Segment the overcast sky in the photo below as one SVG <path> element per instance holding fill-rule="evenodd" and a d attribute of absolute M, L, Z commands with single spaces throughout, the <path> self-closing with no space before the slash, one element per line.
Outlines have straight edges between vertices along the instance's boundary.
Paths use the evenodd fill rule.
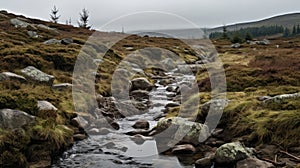
<path fill-rule="evenodd" d="M 181 18 L 182 16 L 200 27 L 213 27 L 225 24 L 230 24 L 240 22 L 256 20 L 284 13 L 300 12 L 300 0 L 84 0 L 86 1 L 78 0 L 0 0 L 0 7 L 5 10 L 30 17 L 39 18 L 45 20 L 49 20 L 49 14 L 54 5 L 59 9 L 61 23 L 65 23 L 66 19 L 72 18 L 72 24 L 76 25 L 79 18 L 79 12 L 85 7 L 90 13 L 90 24 L 96 29 L 120 31 L 122 26 L 125 26 L 125 31 L 145 29 L 159 29 L 182 28 L 193 27 L 194 25 Z M 103 25 L 123 15 L 122 19 L 117 20 L 113 23 L 103 27 Z M 140 13 L 144 11 L 161 11 L 158 13 Z M 131 15 L 133 12 L 138 14 Z"/>

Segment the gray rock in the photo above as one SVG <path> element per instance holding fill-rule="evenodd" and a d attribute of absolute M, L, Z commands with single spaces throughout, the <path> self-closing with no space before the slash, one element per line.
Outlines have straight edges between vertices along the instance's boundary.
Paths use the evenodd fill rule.
<path fill-rule="evenodd" d="M 38 38 L 40 36 L 38 36 L 37 32 L 33 31 L 27 31 L 27 34 L 32 38 Z"/>
<path fill-rule="evenodd" d="M 143 90 L 151 90 L 153 86 L 146 78 L 136 78 L 131 81 L 132 83 L 131 91 L 132 90 L 140 90 L 138 89 Z"/>
<path fill-rule="evenodd" d="M 87 133 L 90 135 L 106 135 L 110 133 L 111 131 L 110 130 L 106 128 L 102 128 L 98 129 L 97 128 L 94 128 L 90 129 Z"/>
<path fill-rule="evenodd" d="M 234 43 L 236 44 L 232 44 L 231 47 L 232 48 L 240 48 L 242 46 L 238 43 Z"/>
<path fill-rule="evenodd" d="M 26 113 L 22 111 L 9 109 L 1 109 L 0 112 L 0 128 L 5 129 L 14 129 L 22 127 L 26 125 L 33 124 L 36 122 L 35 117 Z"/>
<path fill-rule="evenodd" d="M 284 94 L 275 96 L 267 99 L 262 102 L 266 103 L 270 103 L 274 102 L 276 103 L 280 103 L 285 100 L 289 99 L 293 99 L 300 98 L 300 91 L 299 93 L 289 94 Z"/>
<path fill-rule="evenodd" d="M 185 144 L 181 145 L 177 145 L 172 149 L 172 153 L 175 154 L 194 154 L 196 151 L 195 147 L 193 145 L 189 144 Z"/>
<path fill-rule="evenodd" d="M 16 27 L 16 28 L 21 27 L 22 28 L 26 28 L 31 25 L 31 24 L 21 20 L 17 18 L 13 18 L 15 19 L 11 19 L 10 22 L 10 23 Z"/>
<path fill-rule="evenodd" d="M 21 76 L 11 72 L 3 72 L 1 73 L 0 74 L 0 81 L 9 80 L 15 80 L 23 82 L 26 82 L 27 81 L 25 77 Z"/>
<path fill-rule="evenodd" d="M 65 38 L 61 40 L 61 44 L 67 45 L 73 43 L 73 39 L 69 38 Z"/>
<path fill-rule="evenodd" d="M 54 28 L 51 28 L 47 26 L 42 24 L 38 24 L 37 27 L 40 28 L 48 30 L 57 32 L 58 31 Z"/>
<path fill-rule="evenodd" d="M 47 74 L 43 72 L 32 66 L 29 66 L 25 68 L 20 71 L 26 76 L 30 78 L 35 81 L 43 83 L 47 83 L 48 85 L 52 85 L 54 80 L 54 76 L 50 75 Z"/>
<path fill-rule="evenodd" d="M 238 162 L 237 163 L 236 168 L 275 168 L 275 166 L 271 163 L 264 161 L 258 159 L 253 157 L 251 157 L 246 159 L 245 159 Z"/>
<path fill-rule="evenodd" d="M 148 121 L 143 119 L 139 120 L 131 127 L 138 129 L 149 129 L 150 125 Z"/>
<path fill-rule="evenodd" d="M 158 137 L 157 142 L 161 141 L 162 145 L 166 145 L 169 141 L 174 144 L 182 143 L 186 143 L 195 145 L 199 145 L 200 143 L 204 141 L 208 138 L 210 134 L 207 126 L 203 124 L 189 121 L 186 119 L 178 117 L 172 117 L 170 118 L 163 118 L 158 121 L 156 128 L 157 133 L 159 133 L 164 132 Z"/>
<path fill-rule="evenodd" d="M 248 148 L 239 142 L 235 142 L 231 143 L 228 143 L 223 145 L 218 148 L 215 155 L 215 159 L 216 163 L 221 165 L 228 164 L 232 164 L 236 163 L 236 162 L 247 158 L 253 156 L 254 152 L 253 149 Z"/>
<path fill-rule="evenodd" d="M 63 90 L 70 89 L 74 86 L 72 84 L 68 83 L 59 83 L 61 84 L 56 84 L 51 87 L 56 90 L 61 90 L 59 91 Z"/>
<path fill-rule="evenodd" d="M 175 68 L 176 68 L 176 64 L 174 62 L 171 58 L 167 58 L 162 61 L 160 62 L 162 63 L 165 68 L 166 66 L 166 69 L 171 70 Z"/>
<path fill-rule="evenodd" d="M 259 96 L 261 97 L 257 97 L 257 100 L 262 101 L 263 101 L 273 98 L 269 96 Z"/>
<path fill-rule="evenodd" d="M 137 135 L 131 136 L 130 139 L 134 142 L 139 145 L 143 144 L 146 140 L 152 140 L 152 138 L 148 138 L 142 135 L 138 134 Z"/>
<path fill-rule="evenodd" d="M 54 105 L 47 101 L 38 101 L 38 106 L 39 110 L 48 111 L 57 111 L 58 110 Z"/>
<path fill-rule="evenodd" d="M 53 44 L 61 44 L 61 40 L 54 39 L 50 39 L 44 42 L 43 43 L 48 45 Z"/>

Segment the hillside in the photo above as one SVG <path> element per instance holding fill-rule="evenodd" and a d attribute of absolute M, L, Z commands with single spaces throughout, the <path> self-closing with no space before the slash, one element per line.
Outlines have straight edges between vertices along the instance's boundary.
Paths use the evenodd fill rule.
<path fill-rule="evenodd" d="M 231 48 L 231 41 L 221 40 L 210 41 L 206 39 L 185 41 L 173 38 L 140 36 L 120 33 L 106 33 L 19 16 L 0 10 L 0 167 L 10 168 L 77 167 L 173 167 L 194 166 L 198 167 L 209 166 L 232 168 L 247 164 L 264 167 L 299 167 L 300 145 L 300 103 L 300 40 L 296 37 L 271 39 L 269 44 L 242 44 L 237 48 Z M 216 129 L 212 129 L 211 122 L 219 114 L 219 110 L 223 111 Z M 77 60 L 81 60 L 82 66 L 76 67 Z M 280 17 L 282 23 L 292 23 Z M 183 128 L 189 128 L 187 132 L 180 132 Z M 226 76 L 226 82 L 221 80 L 222 75 Z M 79 74 L 83 71 L 83 76 L 77 76 L 74 70 Z M 111 43 L 115 39 L 120 39 L 115 43 Z M 91 66 L 96 71 L 89 71 Z M 199 50 L 195 50 L 192 46 L 196 46 Z"/>

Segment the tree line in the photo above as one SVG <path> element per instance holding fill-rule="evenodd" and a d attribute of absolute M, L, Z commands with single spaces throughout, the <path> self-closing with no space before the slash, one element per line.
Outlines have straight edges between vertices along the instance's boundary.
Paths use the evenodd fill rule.
<path fill-rule="evenodd" d="M 282 36 L 287 37 L 294 36 L 300 34 L 300 25 L 294 25 L 292 31 L 287 27 L 280 26 L 276 25 L 275 25 L 270 26 L 252 27 L 246 28 L 242 28 L 238 30 L 232 31 L 227 31 L 227 27 L 223 25 L 223 32 L 214 32 L 209 35 L 210 40 L 211 39 L 228 39 L 235 43 L 244 41 L 251 40 L 254 38 L 266 36 L 270 36 L 280 34 L 282 34 Z"/>
<path fill-rule="evenodd" d="M 88 24 L 89 19 L 90 15 L 89 17 L 89 12 L 88 10 L 84 8 L 79 14 L 80 16 L 78 23 L 78 26 L 82 28 L 89 29 L 92 27 Z M 59 9 L 54 6 L 52 10 L 51 8 L 50 19 L 53 23 L 58 23 L 58 21 L 61 15 L 57 14 L 59 13 Z M 66 20 L 66 24 L 69 25 L 73 24 L 72 23 L 71 18 L 68 19 L 70 20 Z"/>

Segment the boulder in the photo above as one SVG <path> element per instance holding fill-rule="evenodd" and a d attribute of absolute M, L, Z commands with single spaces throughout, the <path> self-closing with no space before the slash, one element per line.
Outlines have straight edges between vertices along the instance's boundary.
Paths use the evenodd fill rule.
<path fill-rule="evenodd" d="M 32 38 L 38 38 L 40 36 L 38 36 L 37 32 L 33 31 L 27 31 L 27 34 Z"/>
<path fill-rule="evenodd" d="M 75 141 L 80 141 L 85 139 L 88 137 L 84 134 L 75 134 L 73 137 Z"/>
<path fill-rule="evenodd" d="M 29 66 L 25 68 L 20 71 L 26 76 L 35 81 L 48 84 L 48 85 L 52 85 L 55 78 L 53 77 L 55 76 L 49 75 L 43 72 L 32 66 Z"/>
<path fill-rule="evenodd" d="M 264 161 L 258 159 L 253 157 L 251 157 L 246 159 L 245 159 L 237 162 L 236 167 L 237 168 L 275 168 L 275 166 L 271 163 Z"/>
<path fill-rule="evenodd" d="M 131 90 L 150 90 L 154 87 L 153 86 L 146 78 L 136 78 L 131 81 L 132 83 Z"/>
<path fill-rule="evenodd" d="M 229 164 L 229 165 L 234 164 L 238 161 L 245 159 L 254 155 L 254 150 L 246 147 L 242 144 L 239 142 L 231 142 L 233 143 L 228 143 L 223 145 L 218 148 L 215 155 L 215 159 L 216 163 L 220 165 Z"/>
<path fill-rule="evenodd" d="M 38 101 L 38 105 L 37 105 L 39 109 L 38 112 L 37 116 L 43 118 L 47 119 L 48 118 L 54 118 L 54 120 L 57 116 L 57 112 L 58 110 L 54 105 L 47 101 Z"/>
<path fill-rule="evenodd" d="M 180 106 L 180 104 L 175 102 L 170 102 L 172 103 L 168 103 L 165 107 L 165 108 L 169 108 L 176 107 Z"/>
<path fill-rule="evenodd" d="M 69 83 L 59 83 L 61 84 L 56 84 L 51 87 L 55 90 L 63 91 L 61 90 L 64 90 L 69 89 L 73 87 L 73 85 Z"/>
<path fill-rule="evenodd" d="M 177 154 L 194 154 L 196 151 L 195 147 L 193 145 L 189 144 L 184 144 L 182 145 L 177 145 L 172 149 L 172 153 L 176 155 Z"/>
<path fill-rule="evenodd" d="M 131 127 L 138 129 L 149 129 L 150 125 L 148 121 L 143 119 L 139 120 Z"/>
<path fill-rule="evenodd" d="M 176 64 L 174 62 L 171 58 L 167 58 L 162 61 L 161 62 L 166 69 L 171 70 L 175 68 L 176 68 Z"/>
<path fill-rule="evenodd" d="M 242 46 L 238 43 L 234 43 L 236 44 L 232 44 L 231 47 L 232 48 L 240 48 Z"/>
<path fill-rule="evenodd" d="M 22 111 L 9 109 L 1 109 L 0 112 L 0 128 L 3 129 L 14 129 L 22 127 L 26 125 L 33 124 L 35 123 L 35 117 L 26 113 Z"/>
<path fill-rule="evenodd" d="M 285 94 L 279 95 L 272 97 L 269 98 L 263 101 L 265 103 L 270 103 L 274 102 L 276 103 L 280 103 L 285 100 L 289 99 L 293 99 L 300 98 L 300 91 L 299 93 L 289 94 Z"/>
<path fill-rule="evenodd" d="M 190 121 L 186 119 L 178 117 L 172 117 L 170 118 L 163 118 L 159 120 L 156 127 L 156 132 L 160 134 L 157 138 L 157 142 L 162 143 L 162 145 L 166 145 L 169 141 L 175 142 L 176 144 L 181 143 L 186 143 L 195 145 L 199 145 L 200 143 L 204 141 L 208 138 L 210 134 L 207 126 L 203 124 Z"/>
<path fill-rule="evenodd" d="M 21 20 L 17 18 L 13 18 L 15 19 L 11 19 L 10 22 L 10 23 L 16 27 L 16 28 L 21 27 L 22 28 L 26 28 L 31 25 L 31 24 Z"/>
<path fill-rule="evenodd" d="M 210 101 L 209 101 L 205 103 L 201 106 L 201 110 L 199 115 L 197 117 L 197 121 L 203 123 L 206 121 L 212 121 L 212 122 L 212 123 L 208 123 L 208 126 L 210 126 L 210 124 L 214 124 L 213 122 L 216 120 L 213 119 L 218 119 L 216 118 L 221 117 L 221 115 L 224 109 L 228 104 L 228 100 L 226 99 L 215 99 Z M 210 115 L 209 116 L 209 117 L 206 116 Z"/>
<path fill-rule="evenodd" d="M 61 44 L 67 45 L 73 43 L 73 39 L 69 38 L 65 38 L 61 40 Z"/>
<path fill-rule="evenodd" d="M 15 80 L 23 82 L 27 81 L 25 77 L 15 74 L 11 72 L 4 72 L 0 73 L 0 81 L 9 80 Z"/>

